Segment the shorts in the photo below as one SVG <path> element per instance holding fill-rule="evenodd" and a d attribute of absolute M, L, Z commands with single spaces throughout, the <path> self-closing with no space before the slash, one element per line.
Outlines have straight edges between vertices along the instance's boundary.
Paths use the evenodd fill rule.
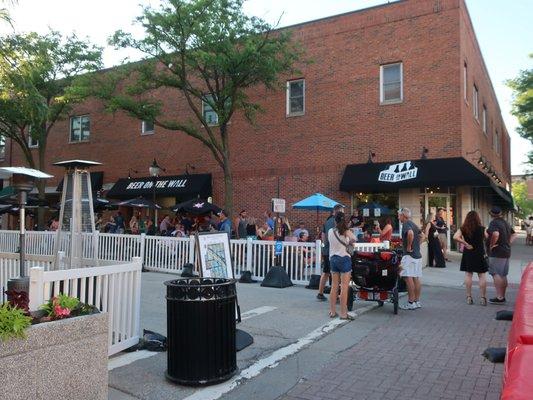
<path fill-rule="evenodd" d="M 489 273 L 491 276 L 498 275 L 504 277 L 508 276 L 509 266 L 509 258 L 503 258 L 489 257 Z"/>
<path fill-rule="evenodd" d="M 414 277 L 418 278 L 422 276 L 422 258 L 416 259 L 408 255 L 402 256 L 401 265 L 402 269 L 400 273 L 400 277 Z"/>
<path fill-rule="evenodd" d="M 323 260 L 322 273 L 328 273 L 328 275 L 331 271 L 330 266 L 330 262 L 329 255 L 325 254 L 323 257 Z"/>
<path fill-rule="evenodd" d="M 342 257 L 340 256 L 335 255 L 330 258 L 331 270 L 332 273 L 350 273 L 352 270 L 351 261 L 351 257 L 347 256 Z"/>

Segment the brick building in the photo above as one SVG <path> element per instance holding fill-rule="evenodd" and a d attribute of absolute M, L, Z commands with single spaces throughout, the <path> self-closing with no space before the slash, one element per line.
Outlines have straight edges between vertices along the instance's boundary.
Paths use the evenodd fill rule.
<path fill-rule="evenodd" d="M 231 121 L 231 138 L 235 210 L 244 209 L 261 218 L 280 186 L 280 196 L 290 204 L 315 192 L 320 192 L 344 203 L 353 210 L 362 206 L 362 214 L 376 219 L 403 206 L 411 207 L 416 219 L 439 206 L 446 207 L 449 224 L 458 224 L 468 210 L 478 209 L 486 223 L 490 206 L 495 202 L 510 209 L 510 141 L 464 0 L 405 0 L 291 26 L 294 39 L 300 41 L 312 63 L 300 65 L 301 75 L 284 77 L 287 89 L 273 92 L 258 88 L 250 94 L 266 111 L 258 115 L 256 126 L 249 126 L 240 114 Z M 142 182 L 154 157 L 173 180 L 194 179 L 195 175 L 211 174 L 211 183 L 202 189 L 204 195 L 211 191 L 215 203 L 223 203 L 223 175 L 207 149 L 185 134 L 166 131 L 121 114 L 107 115 L 98 101 L 91 100 L 77 107 L 71 118 L 57 124 L 48 141 L 49 172 L 60 178 L 63 172 L 50 165 L 56 161 L 76 158 L 96 160 L 103 163 L 101 177 L 104 190 L 130 175 Z M 165 101 L 166 113 L 190 114 L 184 99 L 162 91 L 157 94 Z M 195 194 L 181 190 L 157 197 L 165 207 Z M 21 153 L 7 142 L 4 164 L 23 165 Z M 304 220 L 314 224 L 314 213 L 295 212 L 289 208 L 288 217 L 292 221 Z M 54 193 L 58 182 L 50 182 L 49 192 Z M 191 175 L 185 175 L 186 166 Z"/>

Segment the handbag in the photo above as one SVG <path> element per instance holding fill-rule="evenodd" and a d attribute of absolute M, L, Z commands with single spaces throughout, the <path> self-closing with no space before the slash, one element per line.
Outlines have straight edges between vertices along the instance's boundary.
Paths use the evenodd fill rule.
<path fill-rule="evenodd" d="M 353 244 L 343 242 L 337 234 L 336 228 L 335 230 L 334 228 L 333 232 L 336 238 L 339 242 L 345 246 L 347 253 L 352 257 L 355 252 L 355 246 L 353 246 Z"/>

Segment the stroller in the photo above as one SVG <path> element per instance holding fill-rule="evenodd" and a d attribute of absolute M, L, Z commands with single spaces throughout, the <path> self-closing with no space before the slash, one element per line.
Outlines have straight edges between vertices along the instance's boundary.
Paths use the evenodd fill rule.
<path fill-rule="evenodd" d="M 370 301 L 377 301 L 379 306 L 383 306 L 386 301 L 392 302 L 394 307 L 394 314 L 398 314 L 399 294 L 400 289 L 399 267 L 401 259 L 401 255 L 396 251 L 382 250 L 374 252 L 355 252 L 352 258 L 352 281 L 348 297 L 348 306 L 349 310 L 353 309 L 354 294 L 359 300 Z"/>

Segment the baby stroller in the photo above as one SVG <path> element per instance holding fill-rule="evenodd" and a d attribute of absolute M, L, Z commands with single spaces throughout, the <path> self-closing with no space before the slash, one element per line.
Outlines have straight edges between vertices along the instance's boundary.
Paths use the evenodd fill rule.
<path fill-rule="evenodd" d="M 353 307 L 354 295 L 360 300 L 369 301 L 377 301 L 379 306 L 383 306 L 384 302 L 389 301 L 393 303 L 394 307 L 394 314 L 398 314 L 399 294 L 399 268 L 401 257 L 397 252 L 388 250 L 380 250 L 375 252 L 355 252 L 352 258 L 352 281 L 348 298 L 348 307 L 351 311 Z"/>

